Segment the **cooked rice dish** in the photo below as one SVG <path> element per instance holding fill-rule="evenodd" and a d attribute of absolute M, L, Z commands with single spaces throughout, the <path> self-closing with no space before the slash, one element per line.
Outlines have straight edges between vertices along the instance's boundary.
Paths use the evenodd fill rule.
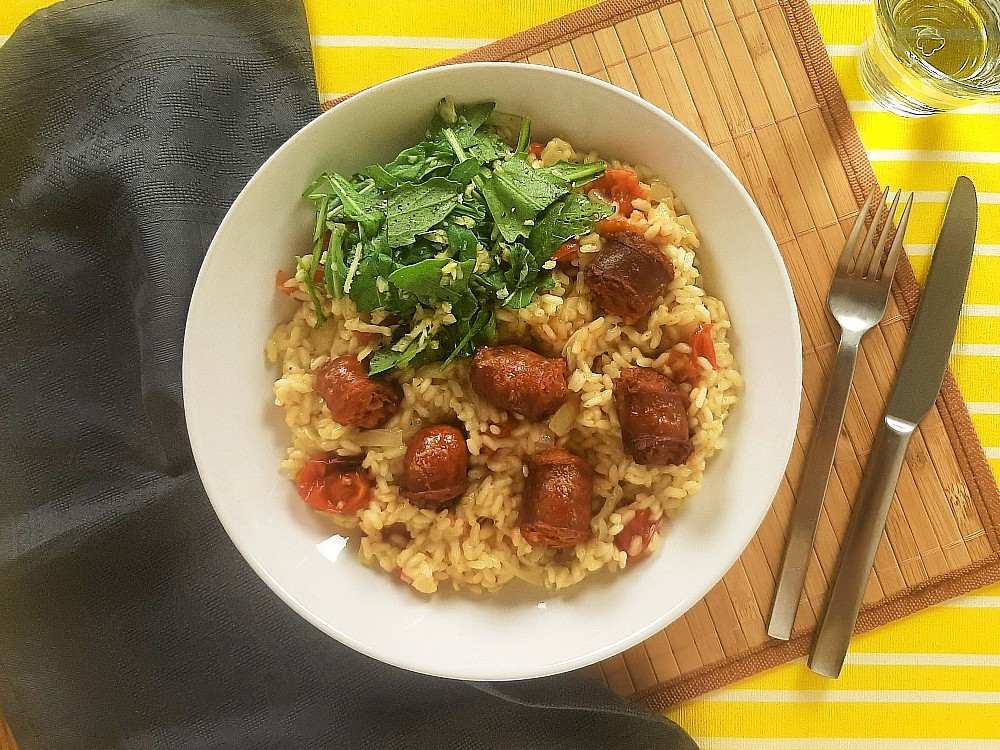
<path fill-rule="evenodd" d="M 705 293 L 697 263 L 698 233 L 683 204 L 666 183 L 644 170 L 609 161 L 608 170 L 633 170 L 640 179 L 638 196 L 576 241 L 570 258 L 547 262 L 552 288 L 539 288 L 525 307 L 497 307 L 496 344 L 515 344 L 565 364 L 565 395 L 555 412 L 532 421 L 487 401 L 472 385 L 473 360 L 466 355 L 446 364 L 400 365 L 387 380 L 400 395 L 397 410 L 375 428 L 338 423 L 317 388 L 317 371 L 336 358 L 352 355 L 365 364 L 393 332 L 394 319 L 383 312 L 359 313 L 350 297 L 335 298 L 305 284 L 313 268 L 300 266 L 296 274 L 278 283 L 298 305 L 292 318 L 278 326 L 266 345 L 266 360 L 281 369 L 274 386 L 275 403 L 283 409 L 292 440 L 280 469 L 301 487 L 306 464 L 324 454 L 355 458 L 354 468 L 372 483 L 362 506 L 352 512 L 327 513 L 333 528 L 348 530 L 360 544 L 359 559 L 392 574 L 422 593 L 434 593 L 442 585 L 464 591 L 491 592 L 516 579 L 553 590 L 568 587 L 601 570 L 619 571 L 639 557 L 656 552 L 660 529 L 687 498 L 700 490 L 707 463 L 724 446 L 723 425 L 740 392 L 741 379 L 729 346 L 730 322 L 723 302 Z M 639 463 L 623 441 L 620 394 L 616 402 L 616 380 L 629 368 L 645 368 L 670 377 L 683 399 L 690 445 L 686 460 L 666 465 Z M 533 457 L 556 446 L 580 458 L 593 470 L 589 527 L 568 546 L 551 547 L 524 533 L 526 477 Z M 673 265 L 673 275 L 649 312 L 631 324 L 597 304 L 585 270 L 609 243 L 609 234 L 624 232 L 651 243 Z M 413 502 L 402 491 L 409 445 L 420 430 L 431 425 L 449 425 L 461 432 L 467 451 L 467 488 L 454 500 L 436 509 Z M 531 167 L 595 163 L 597 154 L 577 153 L 566 142 L 556 139 L 532 150 Z M 455 319 L 449 304 L 416 312 L 417 320 L 432 328 Z M 592 200 L 608 202 L 608 196 L 590 190 Z M 326 320 L 317 328 L 317 305 L 324 311 Z"/>

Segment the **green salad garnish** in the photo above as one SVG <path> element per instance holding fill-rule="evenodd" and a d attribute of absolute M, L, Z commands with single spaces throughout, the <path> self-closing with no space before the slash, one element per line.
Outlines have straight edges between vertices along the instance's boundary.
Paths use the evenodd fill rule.
<path fill-rule="evenodd" d="M 334 298 L 349 297 L 361 314 L 381 311 L 398 319 L 392 334 L 369 361 L 369 374 L 385 373 L 396 368 L 471 356 L 477 347 L 495 342 L 498 305 L 516 309 L 527 306 L 538 291 L 553 287 L 550 258 L 564 241 L 590 233 L 598 221 L 613 214 L 615 207 L 592 201 L 577 189 L 605 174 L 605 162 L 580 164 L 561 162 L 545 168 L 534 168 L 528 152 L 531 125 L 528 118 L 496 112 L 491 101 L 456 107 L 447 97 L 440 102 L 423 142 L 403 151 L 390 163 L 373 165 L 348 178 L 336 173 L 323 173 L 303 194 L 316 205 L 313 253 L 297 258 L 299 275 L 315 307 L 318 328 L 325 320 L 319 290 Z"/>

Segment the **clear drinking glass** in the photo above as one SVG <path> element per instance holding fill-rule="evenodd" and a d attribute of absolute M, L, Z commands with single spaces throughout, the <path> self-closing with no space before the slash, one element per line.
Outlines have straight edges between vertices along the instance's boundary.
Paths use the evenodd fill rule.
<path fill-rule="evenodd" d="M 991 100 L 1000 100 L 1000 0 L 874 0 L 875 32 L 866 44 L 860 58 L 860 78 L 874 99 L 891 111 L 908 116 L 925 116 Z"/>

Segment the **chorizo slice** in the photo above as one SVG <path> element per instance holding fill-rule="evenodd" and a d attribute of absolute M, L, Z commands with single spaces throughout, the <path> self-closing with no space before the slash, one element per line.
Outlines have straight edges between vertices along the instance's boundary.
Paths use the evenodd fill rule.
<path fill-rule="evenodd" d="M 649 313 L 674 276 L 674 268 L 672 263 L 657 246 L 634 232 L 618 232 L 608 236 L 602 249 L 585 268 L 584 277 L 593 298 L 606 313 L 620 317 L 627 324 L 632 325 Z"/>
<path fill-rule="evenodd" d="M 473 356 L 470 377 L 473 390 L 482 399 L 493 406 L 520 414 L 530 421 L 541 421 L 552 415 L 565 401 L 567 394 L 567 385 L 564 360 L 560 358 L 547 358 L 523 347 L 515 345 L 480 347 Z"/>
<path fill-rule="evenodd" d="M 569 548 L 589 538 L 592 512 L 593 476 L 591 467 L 581 458 L 563 449 L 551 448 L 527 460 L 528 475 L 525 484 L 520 530 L 523 537 L 532 545 L 556 548 Z"/>
<path fill-rule="evenodd" d="M 614 391 L 625 451 L 639 464 L 660 466 L 682 464 L 689 458 L 693 450 L 690 438 L 687 411 L 684 395 L 670 378 L 650 368 L 632 367 L 625 370 L 616 381 Z"/>
<path fill-rule="evenodd" d="M 405 498 L 418 507 L 434 510 L 461 496 L 468 487 L 468 452 L 464 434 L 451 425 L 435 425 L 420 429 L 409 442 L 404 459 L 404 479 L 400 492 Z"/>
<path fill-rule="evenodd" d="M 343 425 L 353 425 L 363 428 L 374 428 L 383 424 L 398 411 L 400 398 L 397 392 L 389 385 L 369 377 L 365 369 L 356 357 L 351 355 L 338 357 L 327 361 L 316 370 L 314 388 L 327 405 L 334 420 Z"/>

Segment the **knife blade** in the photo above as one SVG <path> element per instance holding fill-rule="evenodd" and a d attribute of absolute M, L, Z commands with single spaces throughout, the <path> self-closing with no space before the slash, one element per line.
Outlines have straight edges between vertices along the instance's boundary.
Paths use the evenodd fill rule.
<path fill-rule="evenodd" d="M 969 177 L 959 176 L 952 192 L 923 293 L 907 342 L 901 365 L 887 410 L 887 415 L 915 425 L 930 411 L 941 388 L 957 327 L 972 262 L 977 229 L 978 207 L 975 187 Z"/>
<path fill-rule="evenodd" d="M 910 439 L 919 422 L 933 407 L 943 382 L 958 323 L 973 258 L 978 219 L 978 207 L 975 187 L 969 178 L 960 175 L 953 188 L 922 296 L 908 338 L 893 390 L 867 464 L 840 555 L 840 560 L 809 660 L 809 666 L 815 672 L 832 678 L 839 675 L 855 625 Z"/>

